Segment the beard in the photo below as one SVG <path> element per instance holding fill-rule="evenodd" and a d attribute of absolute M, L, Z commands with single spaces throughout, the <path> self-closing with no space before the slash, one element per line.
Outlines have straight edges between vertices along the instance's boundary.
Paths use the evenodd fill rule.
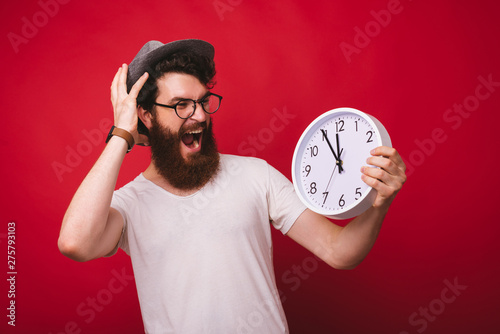
<path fill-rule="evenodd" d="M 179 129 L 178 133 L 174 133 L 168 129 L 159 124 L 155 116 L 152 120 L 152 126 L 149 132 L 149 141 L 151 148 L 151 158 L 158 172 L 173 186 L 178 189 L 185 190 L 191 190 L 201 188 L 215 176 L 219 169 L 219 161 L 220 159 L 212 129 L 212 121 L 208 127 L 206 122 L 194 124 L 188 127 Z M 180 150 L 180 145 L 184 145 L 181 139 L 186 132 L 198 129 L 203 129 L 201 144 L 202 146 L 200 151 L 195 153 L 189 154 L 185 160 Z"/>

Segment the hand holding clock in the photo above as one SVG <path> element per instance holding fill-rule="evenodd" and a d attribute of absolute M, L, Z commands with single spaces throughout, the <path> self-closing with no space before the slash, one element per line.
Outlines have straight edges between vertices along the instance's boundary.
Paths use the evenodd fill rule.
<path fill-rule="evenodd" d="M 406 180 L 405 171 L 406 167 L 399 154 L 395 149 L 385 146 L 379 146 L 371 150 L 372 156 L 368 158 L 366 162 L 375 167 L 362 167 L 362 180 L 375 189 L 377 193 L 372 207 L 358 216 L 343 227 L 333 224 L 322 216 L 310 210 L 306 210 L 292 227 L 287 234 L 291 238 L 308 249 L 332 267 L 339 269 L 352 269 L 359 265 L 371 250 L 378 236 L 386 213 L 392 201 Z"/>
<path fill-rule="evenodd" d="M 406 166 L 397 151 L 391 147 L 392 143 L 385 127 L 374 117 L 353 108 L 342 107 L 331 110 L 319 116 L 307 127 L 297 143 L 292 162 L 292 175 L 296 192 L 301 200 L 309 208 L 297 220 L 287 234 L 291 238 L 308 249 L 332 267 L 342 269 L 352 269 L 364 259 L 372 247 L 378 235 L 388 208 L 406 180 Z M 357 217 L 344 226 L 336 225 L 324 217 L 335 219 L 346 219 Z M 331 142 L 326 132 L 335 133 L 336 144 Z M 332 154 L 336 160 L 332 165 Z"/>
<path fill-rule="evenodd" d="M 371 151 L 372 156 L 367 159 L 366 163 L 376 167 L 361 167 L 362 176 L 362 180 L 377 191 L 377 195 L 373 206 L 377 208 L 388 209 L 393 200 L 406 181 L 407 178 L 405 174 L 406 167 L 401 157 L 396 149 L 384 146 L 380 146 Z"/>
<path fill-rule="evenodd" d="M 381 207 L 390 202 L 401 187 L 404 180 L 404 164 L 396 150 L 390 149 L 392 145 L 388 132 L 382 124 L 374 117 L 353 108 L 342 107 L 331 110 L 317 117 L 306 129 L 297 143 L 292 163 L 292 175 L 295 189 L 299 197 L 308 208 L 329 218 L 338 219 L 348 219 L 359 215 L 373 206 Z"/>

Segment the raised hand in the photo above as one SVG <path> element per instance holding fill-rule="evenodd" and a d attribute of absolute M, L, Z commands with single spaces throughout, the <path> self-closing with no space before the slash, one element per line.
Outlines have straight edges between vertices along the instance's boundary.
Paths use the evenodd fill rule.
<path fill-rule="evenodd" d="M 144 73 L 131 88 L 130 93 L 127 93 L 127 88 L 126 84 L 128 67 L 127 64 L 123 64 L 118 70 L 111 84 L 111 100 L 114 111 L 114 123 L 116 127 L 126 130 L 132 134 L 136 143 L 142 143 L 147 142 L 147 137 L 139 134 L 137 130 L 138 116 L 137 96 L 148 78 L 148 72 Z"/>

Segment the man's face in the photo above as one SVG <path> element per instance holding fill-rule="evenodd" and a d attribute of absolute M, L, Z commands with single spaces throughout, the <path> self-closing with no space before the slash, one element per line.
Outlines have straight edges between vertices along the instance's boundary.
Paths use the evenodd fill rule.
<path fill-rule="evenodd" d="M 192 117 L 188 119 L 182 119 L 178 117 L 173 109 L 156 106 L 156 118 L 159 124 L 168 129 L 173 133 L 179 134 L 182 140 L 179 148 L 182 156 L 186 159 L 190 156 L 200 151 L 203 145 L 203 132 L 200 132 L 200 125 L 205 124 L 208 128 L 211 120 L 209 115 L 205 113 L 199 104 L 196 104 L 196 110 Z M 198 100 L 204 97 L 208 93 L 208 89 L 194 76 L 182 73 L 167 73 L 161 78 L 157 82 L 159 94 L 155 101 L 158 103 L 172 106 L 182 99 L 189 99 Z"/>
<path fill-rule="evenodd" d="M 156 106 L 156 113 L 152 120 L 152 126 L 149 130 L 149 138 L 152 154 L 152 159 L 159 173 L 175 187 L 183 190 L 200 188 L 214 176 L 218 169 L 219 163 L 219 157 L 215 141 L 213 136 L 210 116 L 204 112 L 198 103 L 195 112 L 189 119 L 182 119 L 178 117 L 173 109 Z M 155 102 L 167 105 L 173 105 L 181 99 L 190 99 L 197 100 L 205 96 L 208 90 L 198 79 L 191 75 L 175 73 L 168 73 L 158 81 L 159 94 Z"/>

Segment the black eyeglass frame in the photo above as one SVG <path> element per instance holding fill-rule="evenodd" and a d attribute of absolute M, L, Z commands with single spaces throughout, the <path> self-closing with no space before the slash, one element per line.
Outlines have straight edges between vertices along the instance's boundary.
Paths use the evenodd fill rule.
<path fill-rule="evenodd" d="M 217 94 L 210 92 L 207 94 L 202 98 L 197 100 L 189 99 L 182 99 L 173 105 L 169 106 L 169 105 L 162 104 L 155 102 L 153 103 L 154 105 L 173 109 L 178 117 L 182 119 L 187 119 L 193 116 L 196 110 L 196 103 L 200 104 L 200 105 L 204 112 L 208 114 L 212 114 L 216 112 L 216 111 L 220 109 L 221 101 L 223 97 Z M 181 103 L 182 103 L 188 101 L 192 101 L 193 103 L 193 110 L 189 116 L 185 117 L 181 117 L 177 111 L 177 106 Z M 206 111 L 202 103 L 203 101 L 207 100 L 210 96 L 214 96 L 218 98 L 219 98 L 219 104 L 217 109 L 213 111 Z"/>

